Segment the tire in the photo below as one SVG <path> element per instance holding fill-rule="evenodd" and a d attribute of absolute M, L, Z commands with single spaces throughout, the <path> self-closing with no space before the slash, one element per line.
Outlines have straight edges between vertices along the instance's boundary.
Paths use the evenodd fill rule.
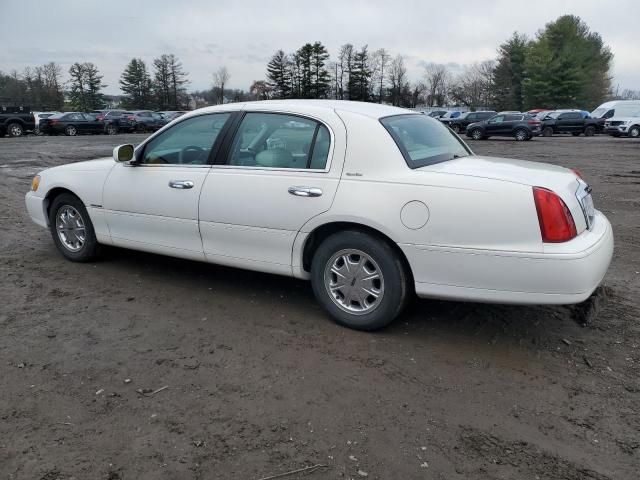
<path fill-rule="evenodd" d="M 524 129 L 520 128 L 514 132 L 514 137 L 516 141 L 525 141 L 531 138 L 531 137 L 528 131 Z"/>
<path fill-rule="evenodd" d="M 640 126 L 636 125 L 635 125 L 631 127 L 628 132 L 628 136 L 631 138 L 639 138 L 640 136 Z"/>
<path fill-rule="evenodd" d="M 77 262 L 86 262 L 94 259 L 100 254 L 100 249 L 91 220 L 85 207 L 81 200 L 73 194 L 64 193 L 54 198 L 49 211 L 49 218 L 50 230 L 54 242 L 61 254 L 69 260 Z M 73 232 L 66 229 L 74 229 Z"/>
<path fill-rule="evenodd" d="M 454 124 L 450 127 L 455 133 L 459 134 L 461 130 L 459 125 L 458 124 Z"/>
<path fill-rule="evenodd" d="M 10 137 L 19 137 L 23 135 L 24 133 L 24 129 L 21 124 L 14 122 L 10 123 L 7 127 L 7 132 Z"/>
<path fill-rule="evenodd" d="M 66 136 L 76 136 L 78 132 L 76 127 L 72 125 L 68 125 L 65 129 L 64 132 Z"/>
<path fill-rule="evenodd" d="M 594 135 L 596 131 L 596 130 L 594 126 L 587 126 L 584 131 L 584 135 L 587 137 L 595 136 Z"/>
<path fill-rule="evenodd" d="M 118 132 L 118 128 L 116 125 L 110 124 L 106 126 L 106 133 L 109 135 L 116 135 Z"/>
<path fill-rule="evenodd" d="M 542 136 L 547 137 L 551 137 L 553 134 L 553 128 L 551 127 L 545 127 L 542 132 Z"/>
<path fill-rule="evenodd" d="M 477 140 L 481 140 L 483 139 L 483 135 L 481 129 L 477 128 L 475 128 L 470 132 L 469 132 L 472 139 Z"/>
<path fill-rule="evenodd" d="M 318 302 L 338 324 L 358 330 L 371 331 L 385 327 L 397 317 L 408 303 L 412 289 L 411 278 L 398 254 L 387 242 L 375 236 L 356 230 L 349 230 L 336 233 L 325 239 L 315 252 L 311 268 L 311 281 L 314 294 Z M 332 287 L 332 283 L 336 284 L 346 275 L 347 280 L 343 289 Z M 354 271 L 347 269 L 349 265 L 356 268 L 354 276 L 348 276 Z M 357 298 L 351 296 L 355 285 Z M 363 298 L 362 292 L 371 294 Z M 345 275 L 339 275 L 341 270 Z"/>

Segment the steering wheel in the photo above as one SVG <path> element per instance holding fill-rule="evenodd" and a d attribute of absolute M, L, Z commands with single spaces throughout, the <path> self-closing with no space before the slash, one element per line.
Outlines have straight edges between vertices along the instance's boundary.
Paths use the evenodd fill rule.
<path fill-rule="evenodd" d="M 179 164 L 183 164 L 187 163 L 192 164 L 198 163 L 201 159 L 202 155 L 205 151 L 205 149 L 199 146 L 194 145 L 190 145 L 185 147 L 180 151 L 179 158 Z M 185 154 L 188 152 L 198 152 L 200 153 L 194 161 L 185 162 Z"/>

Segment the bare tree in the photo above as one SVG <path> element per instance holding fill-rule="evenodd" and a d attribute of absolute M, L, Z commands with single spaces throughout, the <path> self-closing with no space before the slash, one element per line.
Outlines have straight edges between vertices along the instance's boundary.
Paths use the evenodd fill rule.
<path fill-rule="evenodd" d="M 273 89 L 265 80 L 260 80 L 256 81 L 254 80 L 250 87 L 249 92 L 254 95 L 255 95 L 256 99 L 261 100 L 265 100 L 270 99 Z"/>
<path fill-rule="evenodd" d="M 348 90 L 349 80 L 353 66 L 354 48 L 352 44 L 345 44 L 341 46 L 338 58 L 336 73 L 336 90 L 338 99 L 348 99 Z M 347 87 L 345 92 L 345 86 Z"/>
<path fill-rule="evenodd" d="M 403 95 L 406 90 L 408 90 L 407 73 L 404 63 L 403 55 L 397 55 L 391 62 L 389 69 L 389 76 L 388 76 L 390 85 L 389 87 L 390 99 L 393 105 L 398 106 L 403 104 Z"/>
<path fill-rule="evenodd" d="M 474 64 L 468 67 L 464 73 L 458 77 L 454 85 L 451 89 L 451 95 L 454 100 L 473 109 L 480 107 L 492 107 L 495 98 L 493 75 L 495 62 L 491 61 L 486 61 L 479 64 Z"/>
<path fill-rule="evenodd" d="M 427 94 L 426 103 L 429 107 L 445 105 L 450 77 L 450 75 L 445 65 L 430 63 L 425 68 L 425 86 Z"/>
<path fill-rule="evenodd" d="M 372 82 L 371 80 L 372 89 L 377 87 L 377 92 L 378 102 L 381 104 L 384 98 L 385 85 L 388 74 L 388 66 L 390 58 L 390 55 L 383 47 L 372 54 L 372 63 L 373 65 L 371 69 L 372 73 Z M 373 90 L 372 95 L 373 97 Z"/>
<path fill-rule="evenodd" d="M 219 88 L 219 103 L 224 103 L 224 89 L 230 78 L 230 75 L 226 67 L 227 66 L 221 66 L 213 75 L 213 84 L 214 88 Z"/>

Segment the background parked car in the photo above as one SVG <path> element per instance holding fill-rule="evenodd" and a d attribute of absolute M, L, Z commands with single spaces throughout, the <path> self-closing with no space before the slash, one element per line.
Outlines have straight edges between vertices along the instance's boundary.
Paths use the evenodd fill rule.
<path fill-rule="evenodd" d="M 434 111 L 426 112 L 422 112 L 424 113 L 428 116 L 434 118 L 439 118 L 446 114 L 447 112 L 447 110 L 432 110 Z"/>
<path fill-rule="evenodd" d="M 97 116 L 98 120 L 104 121 L 105 127 L 105 133 L 112 135 L 122 132 L 133 132 L 135 129 L 135 125 L 133 121 L 129 120 L 129 117 L 134 114 L 128 111 L 120 110 L 107 110 L 109 111 L 104 111 Z"/>
<path fill-rule="evenodd" d="M 68 136 L 74 136 L 80 134 L 93 134 L 104 133 L 105 129 L 105 123 L 97 119 L 96 116 L 87 113 L 77 112 L 69 112 L 53 115 L 40 121 L 40 132 L 51 135 L 58 134 L 64 134 Z"/>
<path fill-rule="evenodd" d="M 187 112 L 185 111 L 163 111 L 159 112 L 156 113 L 159 113 L 163 118 L 163 119 L 167 121 L 167 123 L 185 114 Z"/>
<path fill-rule="evenodd" d="M 605 132 L 610 135 L 616 137 L 627 136 L 633 138 L 640 138 L 640 109 L 632 115 L 627 117 L 620 117 L 616 116 L 605 121 Z"/>
<path fill-rule="evenodd" d="M 30 107 L 0 107 L 0 137 L 7 135 L 14 137 L 22 136 L 27 131 L 35 131 L 35 118 L 31 111 Z"/>
<path fill-rule="evenodd" d="M 470 124 L 466 129 L 466 136 L 477 140 L 486 139 L 492 136 L 504 136 L 513 137 L 518 141 L 526 141 L 540 134 L 541 130 L 541 122 L 534 117 L 530 115 L 518 113 L 519 114 L 499 114 L 492 117 L 487 120 Z"/>
<path fill-rule="evenodd" d="M 492 111 L 478 111 L 474 112 L 466 112 L 460 115 L 458 118 L 452 119 L 447 122 L 449 127 L 457 133 L 465 132 L 467 126 L 473 123 L 481 121 L 486 120 L 494 116 L 498 112 Z"/>
<path fill-rule="evenodd" d="M 455 111 L 451 111 L 444 114 L 440 117 L 437 119 L 439 120 L 443 123 L 448 124 L 452 120 L 459 117 L 462 113 L 463 112 Z"/>
<path fill-rule="evenodd" d="M 52 111 L 50 112 L 33 112 L 35 121 L 35 125 L 34 132 L 36 135 L 40 135 L 41 133 L 39 130 L 40 121 L 43 119 L 48 118 L 54 115 L 61 113 L 62 112 Z"/>
<path fill-rule="evenodd" d="M 547 137 L 556 134 L 571 134 L 576 137 L 584 133 L 585 136 L 593 136 L 598 130 L 598 123 L 595 119 L 589 118 L 583 118 L 581 111 L 573 110 L 574 111 L 559 110 L 553 112 L 547 113 L 542 120 L 542 135 Z"/>
<path fill-rule="evenodd" d="M 135 131 L 142 132 L 153 132 L 159 130 L 160 128 L 168 123 L 159 113 L 146 110 L 141 111 L 132 111 L 130 115 L 126 116 L 128 121 L 132 122 Z"/>

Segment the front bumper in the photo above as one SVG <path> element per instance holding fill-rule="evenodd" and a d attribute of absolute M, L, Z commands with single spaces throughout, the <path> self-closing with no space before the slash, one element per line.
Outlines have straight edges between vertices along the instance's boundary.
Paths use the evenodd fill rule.
<path fill-rule="evenodd" d="M 624 136 L 628 135 L 628 129 L 626 125 L 621 125 L 617 126 L 607 126 L 605 129 L 605 133 L 606 133 L 613 136 Z"/>
<path fill-rule="evenodd" d="M 29 191 L 25 196 L 25 201 L 27 210 L 33 222 L 43 227 L 48 228 L 48 220 L 46 214 L 46 210 L 45 199 L 41 197 L 36 196 L 34 191 Z"/>
<path fill-rule="evenodd" d="M 545 244 L 545 252 L 539 253 L 478 250 L 420 245 L 400 245 L 408 260 L 414 275 L 417 296 L 436 298 L 494 303 L 531 304 L 569 304 L 581 302 L 588 298 L 601 282 L 611 262 L 614 243 L 612 229 L 608 219 L 597 211 L 592 230 L 584 232 L 574 239 L 563 244 Z"/>

